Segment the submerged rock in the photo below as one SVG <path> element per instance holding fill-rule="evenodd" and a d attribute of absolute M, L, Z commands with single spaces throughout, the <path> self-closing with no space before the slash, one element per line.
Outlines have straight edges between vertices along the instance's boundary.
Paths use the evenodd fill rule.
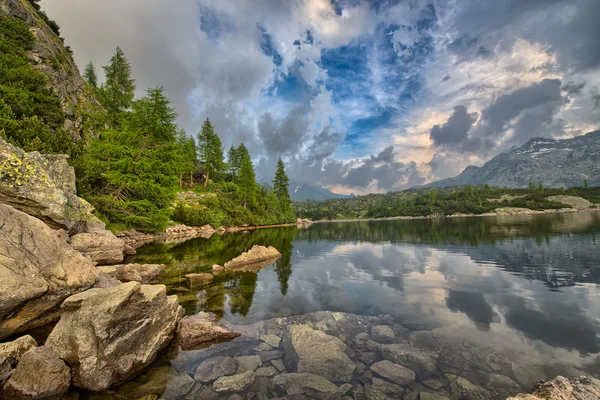
<path fill-rule="evenodd" d="M 421 380 L 426 379 L 434 375 L 437 371 L 436 362 L 436 357 L 433 353 L 404 344 L 392 344 L 388 345 L 383 345 L 380 347 L 383 358 L 397 364 L 405 367 L 415 372 L 417 379 Z"/>
<path fill-rule="evenodd" d="M 251 249 L 243 253 L 239 256 L 224 264 L 224 269 L 235 269 L 242 266 L 250 264 L 260 263 L 277 259 L 277 258 L 281 257 L 281 253 L 275 248 L 270 246 L 266 247 L 264 246 L 254 245 Z"/>
<path fill-rule="evenodd" d="M 98 267 L 99 271 L 108 275 L 122 282 L 136 281 L 142 283 L 149 281 L 159 275 L 161 271 L 165 268 L 165 264 L 139 264 L 133 263 L 129 264 L 116 265 L 105 267 Z"/>
<path fill-rule="evenodd" d="M 52 229 L 38 219 L 19 211 L 8 205 L 0 204 L 0 266 L 0 339 L 43 325 L 58 318 L 58 305 L 69 296 L 92 287 L 100 275 L 91 262 L 76 251 L 66 242 L 66 238 L 58 231 Z"/>
<path fill-rule="evenodd" d="M 582 376 L 569 381 L 566 377 L 559 376 L 549 381 L 536 383 L 532 394 L 520 394 L 514 397 L 511 397 L 505 400 L 569 400 L 573 399 L 580 400 L 595 400 L 600 399 L 600 380 L 594 378 Z"/>
<path fill-rule="evenodd" d="M 226 392 L 239 392 L 243 391 L 248 388 L 252 385 L 256 377 L 254 371 L 248 371 L 244 373 L 228 376 L 223 376 L 219 378 L 214 382 L 213 387 L 214 390 L 219 393 Z"/>
<path fill-rule="evenodd" d="M 0 344 L 0 388 L 4 385 L 9 378 L 21 358 L 21 356 L 31 349 L 37 347 L 37 343 L 31 336 L 27 335 L 13 341 Z"/>
<path fill-rule="evenodd" d="M 288 396 L 301 395 L 311 396 L 309 398 L 324 399 L 334 399 L 339 398 L 344 395 L 347 391 L 351 389 L 351 385 L 345 384 L 339 387 L 323 377 L 315 374 L 307 373 L 290 373 L 279 375 L 273 378 L 270 383 L 272 390 L 285 392 Z"/>
<path fill-rule="evenodd" d="M 39 347 L 30 350 L 22 356 L 20 361 L 12 375 L 4 387 L 3 392 L 4 396 L 9 399 L 61 399 L 70 387 L 71 377 L 69 368 L 57 355 L 54 351 L 47 347 Z"/>
<path fill-rule="evenodd" d="M 333 381 L 342 382 L 349 382 L 351 379 L 356 366 L 345 353 L 347 347 L 341 340 L 337 338 L 303 325 L 293 325 L 287 327 L 284 333 L 282 341 L 285 355 L 285 363 L 287 367 L 296 372 L 303 372 L 316 374 Z"/>
<path fill-rule="evenodd" d="M 186 276 L 189 280 L 192 287 L 198 288 L 209 284 L 213 281 L 214 277 L 212 274 L 204 273 L 190 273 L 192 274 L 187 274 Z"/>
<path fill-rule="evenodd" d="M 382 377 L 392 382 L 402 386 L 406 385 L 411 382 L 415 381 L 415 373 L 411 370 L 407 368 L 390 362 L 391 361 L 383 360 L 385 361 L 380 361 L 372 365 L 370 368 L 373 372 Z"/>
<path fill-rule="evenodd" d="M 127 380 L 153 361 L 158 351 L 165 347 L 172 337 L 184 310 L 178 305 L 176 296 L 166 296 L 166 287 L 162 285 L 142 285 L 136 282 L 130 282 L 111 288 L 90 290 L 70 297 L 64 301 L 60 320 L 46 341 L 46 346 L 50 347 L 71 367 L 75 386 L 95 391 L 105 390 L 114 384 Z"/>
<path fill-rule="evenodd" d="M 194 379 L 201 382 L 206 383 L 211 382 L 223 376 L 231 375 L 235 373 L 238 366 L 238 364 L 236 360 L 230 357 L 224 356 L 216 357 L 203 361 L 197 368 L 195 372 Z"/>
<path fill-rule="evenodd" d="M 177 341 L 183 350 L 188 350 L 196 348 L 200 346 L 230 340 L 240 336 L 238 333 L 232 332 L 225 328 L 216 325 L 212 322 L 212 318 L 209 313 L 201 312 L 195 315 L 186 317 L 182 319 L 179 325 L 177 337 Z"/>
<path fill-rule="evenodd" d="M 94 262 L 99 265 L 103 265 L 118 264 L 124 261 L 125 246 L 123 242 L 112 234 L 100 233 L 80 233 L 71 237 L 71 246 L 78 251 L 87 256 Z"/>
<path fill-rule="evenodd" d="M 94 210 L 93 206 L 76 194 L 74 169 L 67 164 L 67 156 L 44 156 L 37 152 L 27 152 L 6 142 L 0 138 L 0 202 L 40 219 L 53 228 L 64 229 L 75 232 L 90 231 L 96 228 L 104 229 L 104 224 L 92 214 Z"/>

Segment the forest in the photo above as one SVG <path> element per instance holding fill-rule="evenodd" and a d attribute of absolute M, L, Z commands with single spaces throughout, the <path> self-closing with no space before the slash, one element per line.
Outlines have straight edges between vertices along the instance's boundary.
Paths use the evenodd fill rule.
<path fill-rule="evenodd" d="M 570 208 L 568 205 L 551 200 L 547 197 L 558 195 L 567 195 L 581 197 L 593 203 L 600 204 L 600 187 L 590 187 L 584 182 L 582 187 L 566 188 L 545 188 L 532 182 L 527 189 L 515 189 L 492 187 L 487 185 L 475 186 L 471 185 L 434 189 L 411 189 L 400 192 L 392 192 L 385 194 L 371 194 L 348 199 L 334 199 L 317 202 L 311 201 L 293 204 L 298 217 L 316 220 L 334 220 L 380 218 L 407 216 L 411 217 L 442 216 L 457 214 L 481 214 L 490 212 L 495 209 L 504 207 L 517 208 L 526 208 L 532 210 L 540 210 Z"/>
<path fill-rule="evenodd" d="M 243 143 L 230 147 L 226 158 L 221 140 L 209 118 L 204 121 L 195 138 L 189 135 L 176 124 L 178 115 L 161 87 L 146 89 L 144 97 L 135 98 L 136 85 L 131 66 L 124 52 L 119 47 L 102 70 L 105 77 L 102 84 L 92 62 L 85 67 L 83 75 L 87 88 L 97 100 L 97 107 L 82 112 L 85 137 L 73 138 L 70 131 L 64 127 L 65 118 L 58 98 L 49 86 L 47 77 L 33 67 L 27 53 L 36 42 L 26 23 L 16 18 L 0 17 L 0 114 L 0 137 L 25 150 L 49 154 L 63 153 L 70 156 L 69 161 L 76 169 L 78 194 L 94 205 L 100 218 L 113 230 L 136 229 L 143 231 L 161 231 L 172 221 L 193 225 L 234 226 L 290 223 L 295 221 L 288 190 L 289 183 L 283 162 L 279 159 L 271 189 L 266 189 L 257 184 L 250 154 Z M 177 202 L 179 192 L 197 193 L 196 202 Z M 56 34 L 60 34 L 58 25 L 40 13 Z"/>

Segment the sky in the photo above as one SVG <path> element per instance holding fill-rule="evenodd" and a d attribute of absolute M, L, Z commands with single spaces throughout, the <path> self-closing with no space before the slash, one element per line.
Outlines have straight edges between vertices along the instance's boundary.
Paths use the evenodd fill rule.
<path fill-rule="evenodd" d="M 600 128 L 600 2 L 596 0 L 137 0 L 41 0 L 42 8 L 61 25 L 61 33 L 73 50 L 80 70 L 91 60 L 101 70 L 119 45 L 131 62 L 139 96 L 148 88 L 163 86 L 179 114 L 179 122 L 189 135 L 196 135 L 205 117 L 211 119 L 226 149 L 243 142 L 251 152 L 258 177 L 272 177 L 277 158 L 283 158 L 292 181 L 316 184 L 337 192 L 359 194 L 394 191 L 456 175 L 469 165 L 480 165 L 500 153 L 536 137 L 567 138 Z"/>

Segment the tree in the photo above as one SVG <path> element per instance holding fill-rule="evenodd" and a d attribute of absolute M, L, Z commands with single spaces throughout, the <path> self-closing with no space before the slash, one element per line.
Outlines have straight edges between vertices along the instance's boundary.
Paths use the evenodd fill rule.
<path fill-rule="evenodd" d="M 532 191 L 532 192 L 536 190 L 536 186 L 535 186 L 534 182 L 529 182 L 529 185 L 528 186 L 530 191 Z"/>
<path fill-rule="evenodd" d="M 180 191 L 183 187 L 183 175 L 189 173 L 189 186 L 193 186 L 193 176 L 198 164 L 196 144 L 194 139 L 186 134 L 182 129 L 178 134 L 177 139 L 177 144 L 180 164 L 179 169 L 179 185 Z"/>
<path fill-rule="evenodd" d="M 278 199 L 281 211 L 285 214 L 289 213 L 291 204 L 290 196 L 288 190 L 289 184 L 289 180 L 287 176 L 285 171 L 285 167 L 283 162 L 280 157 L 277 162 L 275 176 L 274 174 L 273 185 L 274 191 Z"/>
<path fill-rule="evenodd" d="M 177 115 L 164 94 L 164 88 L 148 89 L 147 96 L 133 103 L 131 115 L 117 128 L 109 129 L 103 132 L 98 139 L 92 141 L 85 159 L 80 185 L 85 196 L 96 208 L 113 222 L 123 223 L 127 226 L 146 231 L 162 230 L 169 220 L 170 206 L 175 197 L 180 165 L 176 140 L 178 130 L 175 122 Z"/>
<path fill-rule="evenodd" d="M 256 202 L 257 188 L 253 166 L 248 150 L 243 144 L 240 144 L 238 148 L 238 152 L 240 156 L 240 168 L 237 180 L 237 182 L 240 187 L 242 194 L 243 207 L 245 208 L 249 205 L 254 207 Z"/>
<path fill-rule="evenodd" d="M 538 189 L 539 193 L 542 193 L 543 195 L 544 191 L 544 187 L 542 183 L 539 183 Z"/>
<path fill-rule="evenodd" d="M 89 84 L 92 89 L 97 89 L 98 85 L 97 78 L 94 65 L 92 61 L 91 61 L 85 66 L 84 70 L 83 77 L 88 84 Z"/>
<path fill-rule="evenodd" d="M 101 99 L 103 104 L 112 118 L 113 122 L 116 120 L 120 113 L 130 108 L 133 102 L 136 86 L 135 79 L 131 78 L 131 66 L 121 48 L 117 47 L 115 53 L 111 58 L 108 65 L 103 67 L 105 73 L 106 81 L 102 88 L 102 92 Z"/>
<path fill-rule="evenodd" d="M 222 144 L 221 140 L 215 132 L 212 124 L 208 118 L 204 122 L 201 130 L 198 134 L 198 150 L 199 160 L 205 179 L 205 187 L 207 186 L 210 178 L 216 180 L 220 178 L 225 169 Z"/>
<path fill-rule="evenodd" d="M 235 148 L 232 143 L 228 152 L 228 161 L 227 163 L 228 171 L 231 177 L 232 181 L 235 181 L 235 177 L 236 177 L 240 169 L 241 165 L 241 158 L 237 148 Z"/>

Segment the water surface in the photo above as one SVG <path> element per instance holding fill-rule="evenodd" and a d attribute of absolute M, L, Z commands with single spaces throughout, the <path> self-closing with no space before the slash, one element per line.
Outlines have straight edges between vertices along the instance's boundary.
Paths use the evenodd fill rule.
<path fill-rule="evenodd" d="M 389 315 L 394 321 L 413 331 L 423 330 L 443 332 L 490 347 L 519 364 L 535 361 L 541 375 L 552 378 L 554 373 L 572 376 L 584 373 L 600 376 L 600 247 L 597 238 L 600 233 L 600 213 L 570 213 L 564 214 L 331 223 L 314 224 L 309 229 L 279 228 L 193 240 L 178 244 L 153 244 L 140 248 L 135 262 L 159 262 L 168 265 L 158 280 L 168 286 L 170 294 L 176 294 L 188 314 L 209 310 L 232 324 L 245 325 L 273 318 L 323 311 L 338 311 L 362 315 Z M 276 263 L 254 272 L 222 272 L 209 287 L 191 288 L 185 274 L 210 271 L 212 264 L 222 264 L 256 244 L 275 246 L 283 255 Z"/>

